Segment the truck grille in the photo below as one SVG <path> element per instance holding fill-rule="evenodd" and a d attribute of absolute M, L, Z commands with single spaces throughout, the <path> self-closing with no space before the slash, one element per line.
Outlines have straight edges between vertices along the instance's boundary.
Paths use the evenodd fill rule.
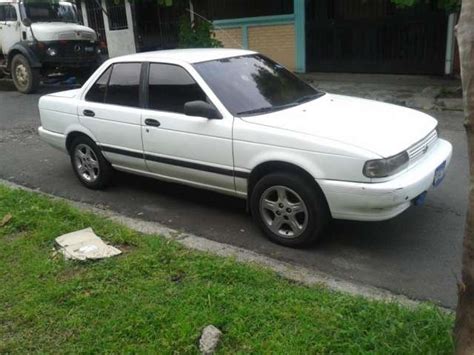
<path fill-rule="evenodd" d="M 437 132 L 436 129 L 431 132 L 424 138 L 409 148 L 407 150 L 409 157 L 410 162 L 411 162 L 415 161 L 420 158 L 428 151 L 429 151 L 434 144 L 438 138 Z"/>
<path fill-rule="evenodd" d="M 86 57 L 96 57 L 96 49 L 95 45 L 89 42 L 85 41 L 71 41 L 59 47 L 59 55 L 63 57 L 74 57 L 78 59 Z"/>

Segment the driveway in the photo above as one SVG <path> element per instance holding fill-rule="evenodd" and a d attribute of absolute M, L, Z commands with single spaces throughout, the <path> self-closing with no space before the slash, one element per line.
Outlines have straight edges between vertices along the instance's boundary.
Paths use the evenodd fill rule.
<path fill-rule="evenodd" d="M 458 112 L 429 112 L 440 120 L 441 136 L 452 142 L 454 146 L 454 156 L 446 179 L 436 191 L 428 194 L 426 204 L 422 207 L 413 207 L 400 216 L 389 221 L 366 223 L 339 221 L 333 223 L 326 237 L 314 249 L 296 250 L 275 245 L 264 238 L 245 211 L 245 203 L 241 200 L 210 192 L 121 173 L 117 174 L 114 185 L 105 191 L 92 191 L 85 188 L 77 181 L 70 167 L 68 157 L 40 142 L 35 130 L 40 123 L 36 105 L 39 95 L 26 96 L 9 90 L 10 84 L 0 82 L 0 178 L 63 197 L 92 204 L 134 217 L 160 222 L 170 227 L 202 236 L 214 240 L 246 248 L 278 259 L 328 273 L 334 277 L 384 288 L 416 299 L 431 300 L 447 307 L 454 307 L 456 303 L 456 282 L 459 275 L 464 222 L 467 203 L 468 177 L 466 141 L 462 125 L 462 114 Z"/>

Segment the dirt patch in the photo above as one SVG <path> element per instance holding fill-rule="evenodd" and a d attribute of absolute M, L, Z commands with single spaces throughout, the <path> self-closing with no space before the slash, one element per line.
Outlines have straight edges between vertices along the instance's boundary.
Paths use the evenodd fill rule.
<path fill-rule="evenodd" d="M 21 239 L 26 237 L 28 233 L 27 231 L 19 231 L 21 232 L 17 232 L 6 235 L 3 237 L 1 239 L 6 242 L 11 242 L 16 240 Z"/>
<path fill-rule="evenodd" d="M 16 141 L 20 140 L 24 143 L 25 143 L 29 142 L 27 140 L 37 135 L 37 128 L 33 128 L 27 127 L 29 128 L 17 128 L 9 130 L 4 130 L 0 131 L 0 143 L 3 143 L 9 141 Z"/>

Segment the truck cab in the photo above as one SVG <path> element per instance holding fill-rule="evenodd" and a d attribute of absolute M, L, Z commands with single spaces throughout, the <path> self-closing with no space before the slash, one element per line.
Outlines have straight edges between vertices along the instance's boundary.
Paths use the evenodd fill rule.
<path fill-rule="evenodd" d="M 49 0 L 0 0 L 0 76 L 11 76 L 17 90 L 23 93 L 32 93 L 38 88 L 41 78 L 53 73 L 63 73 L 78 74 L 91 73 L 98 65 L 100 53 L 96 32 L 90 28 L 80 24 L 75 4 L 69 1 Z"/>

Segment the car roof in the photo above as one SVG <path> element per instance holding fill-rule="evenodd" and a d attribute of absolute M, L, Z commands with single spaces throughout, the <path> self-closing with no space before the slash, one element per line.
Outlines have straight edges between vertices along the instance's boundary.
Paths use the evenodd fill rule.
<path fill-rule="evenodd" d="M 196 63 L 227 58 L 246 55 L 254 54 L 257 52 L 240 49 L 216 48 L 194 48 L 192 49 L 183 49 L 163 50 L 133 54 L 114 58 L 113 62 L 132 61 L 179 61 L 191 64 Z"/>

